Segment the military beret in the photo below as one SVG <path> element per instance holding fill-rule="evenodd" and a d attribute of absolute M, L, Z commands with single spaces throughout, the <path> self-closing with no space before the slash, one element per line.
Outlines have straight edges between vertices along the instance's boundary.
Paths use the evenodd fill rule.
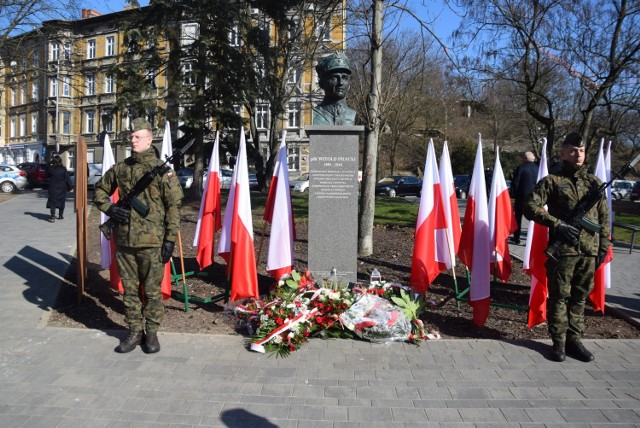
<path fill-rule="evenodd" d="M 344 53 L 340 52 L 335 52 L 325 57 L 321 58 L 316 66 L 316 70 L 320 78 L 327 73 L 333 71 L 338 70 L 342 70 L 347 72 L 351 75 L 348 58 Z"/>
<path fill-rule="evenodd" d="M 152 130 L 152 126 L 150 122 L 143 118 L 136 118 L 133 122 L 133 126 L 132 131 L 134 132 L 139 131 L 144 129 L 151 130 Z"/>
<path fill-rule="evenodd" d="M 568 134 L 565 138 L 563 142 L 563 145 L 571 145 L 575 147 L 584 147 L 584 143 L 580 134 L 575 132 L 573 132 Z"/>

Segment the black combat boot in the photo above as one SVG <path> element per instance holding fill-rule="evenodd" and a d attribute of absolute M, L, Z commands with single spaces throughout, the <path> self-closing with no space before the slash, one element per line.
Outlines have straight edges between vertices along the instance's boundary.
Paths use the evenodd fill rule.
<path fill-rule="evenodd" d="M 550 354 L 549 357 L 552 361 L 561 362 L 566 361 L 565 347 L 564 343 L 563 343 L 559 341 L 553 341 L 552 349 Z"/>
<path fill-rule="evenodd" d="M 576 359 L 585 362 L 590 362 L 594 360 L 594 355 L 586 349 L 580 340 L 573 340 L 571 341 L 567 341 L 566 348 L 567 354 Z"/>
<path fill-rule="evenodd" d="M 127 337 L 121 341 L 119 345 L 114 350 L 118 353 L 127 353 L 133 351 L 136 347 L 136 346 L 141 344 L 143 339 L 143 332 L 139 331 L 137 332 L 131 331 Z"/>
<path fill-rule="evenodd" d="M 151 354 L 152 353 L 156 353 L 160 351 L 160 344 L 158 338 L 157 333 L 146 333 L 145 336 L 145 343 L 143 348 L 144 352 Z"/>

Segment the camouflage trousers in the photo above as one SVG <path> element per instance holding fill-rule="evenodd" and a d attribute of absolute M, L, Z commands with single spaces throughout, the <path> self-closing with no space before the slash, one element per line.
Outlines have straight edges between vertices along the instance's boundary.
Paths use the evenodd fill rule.
<path fill-rule="evenodd" d="M 551 339 L 555 342 L 576 341 L 581 339 L 584 329 L 584 311 L 587 298 L 593 287 L 595 264 L 595 257 L 589 256 L 561 256 L 556 264 L 547 262 L 548 293 L 547 308 L 548 329 Z"/>
<path fill-rule="evenodd" d="M 148 334 L 157 332 L 164 316 L 164 306 L 162 298 L 161 287 L 164 271 L 160 256 L 161 249 L 156 247 L 150 248 L 140 248 L 118 247 L 115 255 L 124 290 L 123 300 L 125 309 L 125 320 L 131 331 L 143 331 L 143 328 Z"/>

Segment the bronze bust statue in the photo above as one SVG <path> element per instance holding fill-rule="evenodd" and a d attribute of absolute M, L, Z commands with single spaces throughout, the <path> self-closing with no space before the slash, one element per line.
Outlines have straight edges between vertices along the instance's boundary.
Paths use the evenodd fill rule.
<path fill-rule="evenodd" d="M 354 125 L 356 112 L 347 106 L 345 99 L 347 93 L 350 88 L 350 78 L 351 72 L 347 58 L 345 54 L 341 52 L 337 52 L 320 59 L 316 67 L 319 78 L 319 85 L 324 91 L 324 98 L 322 102 L 313 108 L 313 125 Z"/>

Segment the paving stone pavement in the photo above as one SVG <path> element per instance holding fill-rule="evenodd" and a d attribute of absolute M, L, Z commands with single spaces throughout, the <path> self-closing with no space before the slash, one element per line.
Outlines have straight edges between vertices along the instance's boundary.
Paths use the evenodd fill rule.
<path fill-rule="evenodd" d="M 554 427 L 640 426 L 640 340 L 585 340 L 597 359 L 591 364 L 570 359 L 560 364 L 544 359 L 549 341 L 439 340 L 416 346 L 401 343 L 379 344 L 348 340 L 313 340 L 286 359 L 248 352 L 243 337 L 161 333 L 162 352 L 147 356 L 139 348 L 127 355 L 112 352 L 123 332 L 52 328 L 46 327 L 46 319 L 62 275 L 75 249 L 73 216 L 50 225 L 46 220 L 43 193 L 34 190 L 0 204 L 0 227 L 4 231 L 0 259 L 3 295 L 0 307 L 0 427 L 305 427 L 490 427 L 509 426 Z"/>

